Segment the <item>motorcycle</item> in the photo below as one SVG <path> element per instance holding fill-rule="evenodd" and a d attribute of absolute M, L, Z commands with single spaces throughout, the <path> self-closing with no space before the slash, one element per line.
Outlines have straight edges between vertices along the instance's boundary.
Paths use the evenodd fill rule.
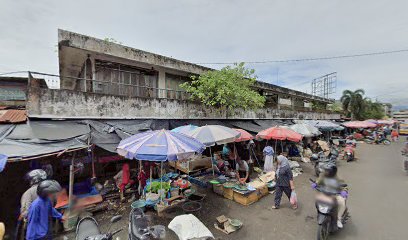
<path fill-rule="evenodd" d="M 346 187 L 348 184 L 340 184 L 336 187 L 317 186 L 316 189 L 319 192 L 316 196 L 316 201 L 315 205 L 317 212 L 317 219 L 318 225 L 317 236 L 317 240 L 327 240 L 330 234 L 335 232 L 339 230 L 337 223 L 337 213 L 338 207 L 336 199 L 336 195 L 340 194 L 339 187 Z M 346 223 L 350 216 L 347 207 L 342 217 L 342 221 L 343 225 Z M 310 179 L 311 183 L 315 183 L 315 180 Z"/>
<path fill-rule="evenodd" d="M 112 232 L 110 232 L 110 229 L 113 223 L 120 221 L 123 217 L 120 215 L 118 215 L 111 218 L 109 227 L 107 233 L 103 234 L 101 233 L 98 222 L 92 217 L 85 217 L 81 219 L 80 220 L 77 225 L 76 230 L 76 240 L 112 240 L 114 235 L 118 233 L 123 230 L 122 228 Z"/>
<path fill-rule="evenodd" d="M 369 136 L 371 137 L 366 137 L 364 140 L 365 143 L 370 144 L 377 144 L 390 145 L 391 143 L 391 141 L 383 137 L 377 140 L 377 142 L 373 137 Z"/>
<path fill-rule="evenodd" d="M 335 164 L 336 164 L 337 156 L 339 155 L 334 155 L 330 154 L 328 157 L 324 156 L 323 152 L 321 152 L 317 155 L 319 155 L 319 159 L 318 160 L 314 162 L 315 175 L 318 177 L 320 174 L 320 173 L 324 171 L 324 167 L 327 163 L 332 162 Z"/>
<path fill-rule="evenodd" d="M 354 156 L 355 148 L 353 145 L 349 144 L 345 147 L 344 152 L 344 157 L 347 162 L 353 161 L 354 160 Z"/>
<path fill-rule="evenodd" d="M 161 225 L 157 225 L 150 227 L 149 224 L 150 221 L 148 216 L 145 215 L 142 209 L 138 208 L 133 208 L 135 209 L 132 209 L 129 215 L 129 223 L 128 228 L 129 236 L 129 240 L 145 240 L 164 239 L 165 237 L 165 227 Z"/>

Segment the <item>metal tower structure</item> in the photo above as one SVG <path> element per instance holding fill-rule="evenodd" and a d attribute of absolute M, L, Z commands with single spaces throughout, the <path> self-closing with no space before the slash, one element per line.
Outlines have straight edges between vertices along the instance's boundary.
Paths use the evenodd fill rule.
<path fill-rule="evenodd" d="M 311 85 L 312 87 L 312 94 L 316 96 L 318 96 L 329 99 L 331 95 L 335 93 L 336 92 L 337 82 L 337 72 L 333 72 L 317 78 L 313 80 Z"/>

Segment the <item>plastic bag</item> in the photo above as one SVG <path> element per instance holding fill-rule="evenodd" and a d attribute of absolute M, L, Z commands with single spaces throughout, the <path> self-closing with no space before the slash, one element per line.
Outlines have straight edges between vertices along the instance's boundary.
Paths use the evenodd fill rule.
<path fill-rule="evenodd" d="M 296 193 L 297 192 L 293 191 L 292 190 L 290 198 L 290 202 L 292 205 L 293 206 L 297 206 L 297 202 L 298 202 Z"/>

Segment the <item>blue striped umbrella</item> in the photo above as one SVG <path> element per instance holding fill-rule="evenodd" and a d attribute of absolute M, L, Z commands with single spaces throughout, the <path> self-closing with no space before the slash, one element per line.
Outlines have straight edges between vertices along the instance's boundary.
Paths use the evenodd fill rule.
<path fill-rule="evenodd" d="M 194 125 L 188 124 L 190 125 L 186 125 L 175 128 L 170 131 L 175 132 L 186 134 L 188 135 L 191 132 L 197 128 L 199 127 Z"/>
<path fill-rule="evenodd" d="M 149 131 L 137 134 L 123 140 L 119 144 L 117 148 L 118 154 L 129 159 L 133 159 L 149 161 L 174 161 L 188 158 L 197 153 L 202 153 L 206 147 L 203 144 L 194 138 L 183 134 L 162 129 L 164 130 Z"/>

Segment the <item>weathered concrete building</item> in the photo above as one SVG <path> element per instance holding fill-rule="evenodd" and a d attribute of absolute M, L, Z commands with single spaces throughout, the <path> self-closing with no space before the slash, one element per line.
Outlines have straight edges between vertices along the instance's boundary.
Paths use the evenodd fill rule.
<path fill-rule="evenodd" d="M 198 75 L 212 69 L 152 53 L 124 46 L 107 41 L 59 29 L 58 34 L 60 89 L 52 89 L 35 87 L 35 79 L 30 80 L 28 111 L 30 117 L 65 118 L 107 118 L 125 119 L 148 118 L 181 119 L 223 119 L 227 118 L 246 119 L 301 118 L 316 119 L 334 119 L 339 118 L 339 114 L 333 114 L 326 111 L 315 111 L 311 108 L 312 103 L 324 106 L 332 101 L 330 100 L 263 82 L 257 82 L 256 89 L 268 98 L 265 108 L 254 111 L 243 111 L 237 108 L 231 115 L 219 109 L 210 109 L 190 100 L 188 94 L 179 87 L 182 82 L 189 81 L 191 75 Z"/>

